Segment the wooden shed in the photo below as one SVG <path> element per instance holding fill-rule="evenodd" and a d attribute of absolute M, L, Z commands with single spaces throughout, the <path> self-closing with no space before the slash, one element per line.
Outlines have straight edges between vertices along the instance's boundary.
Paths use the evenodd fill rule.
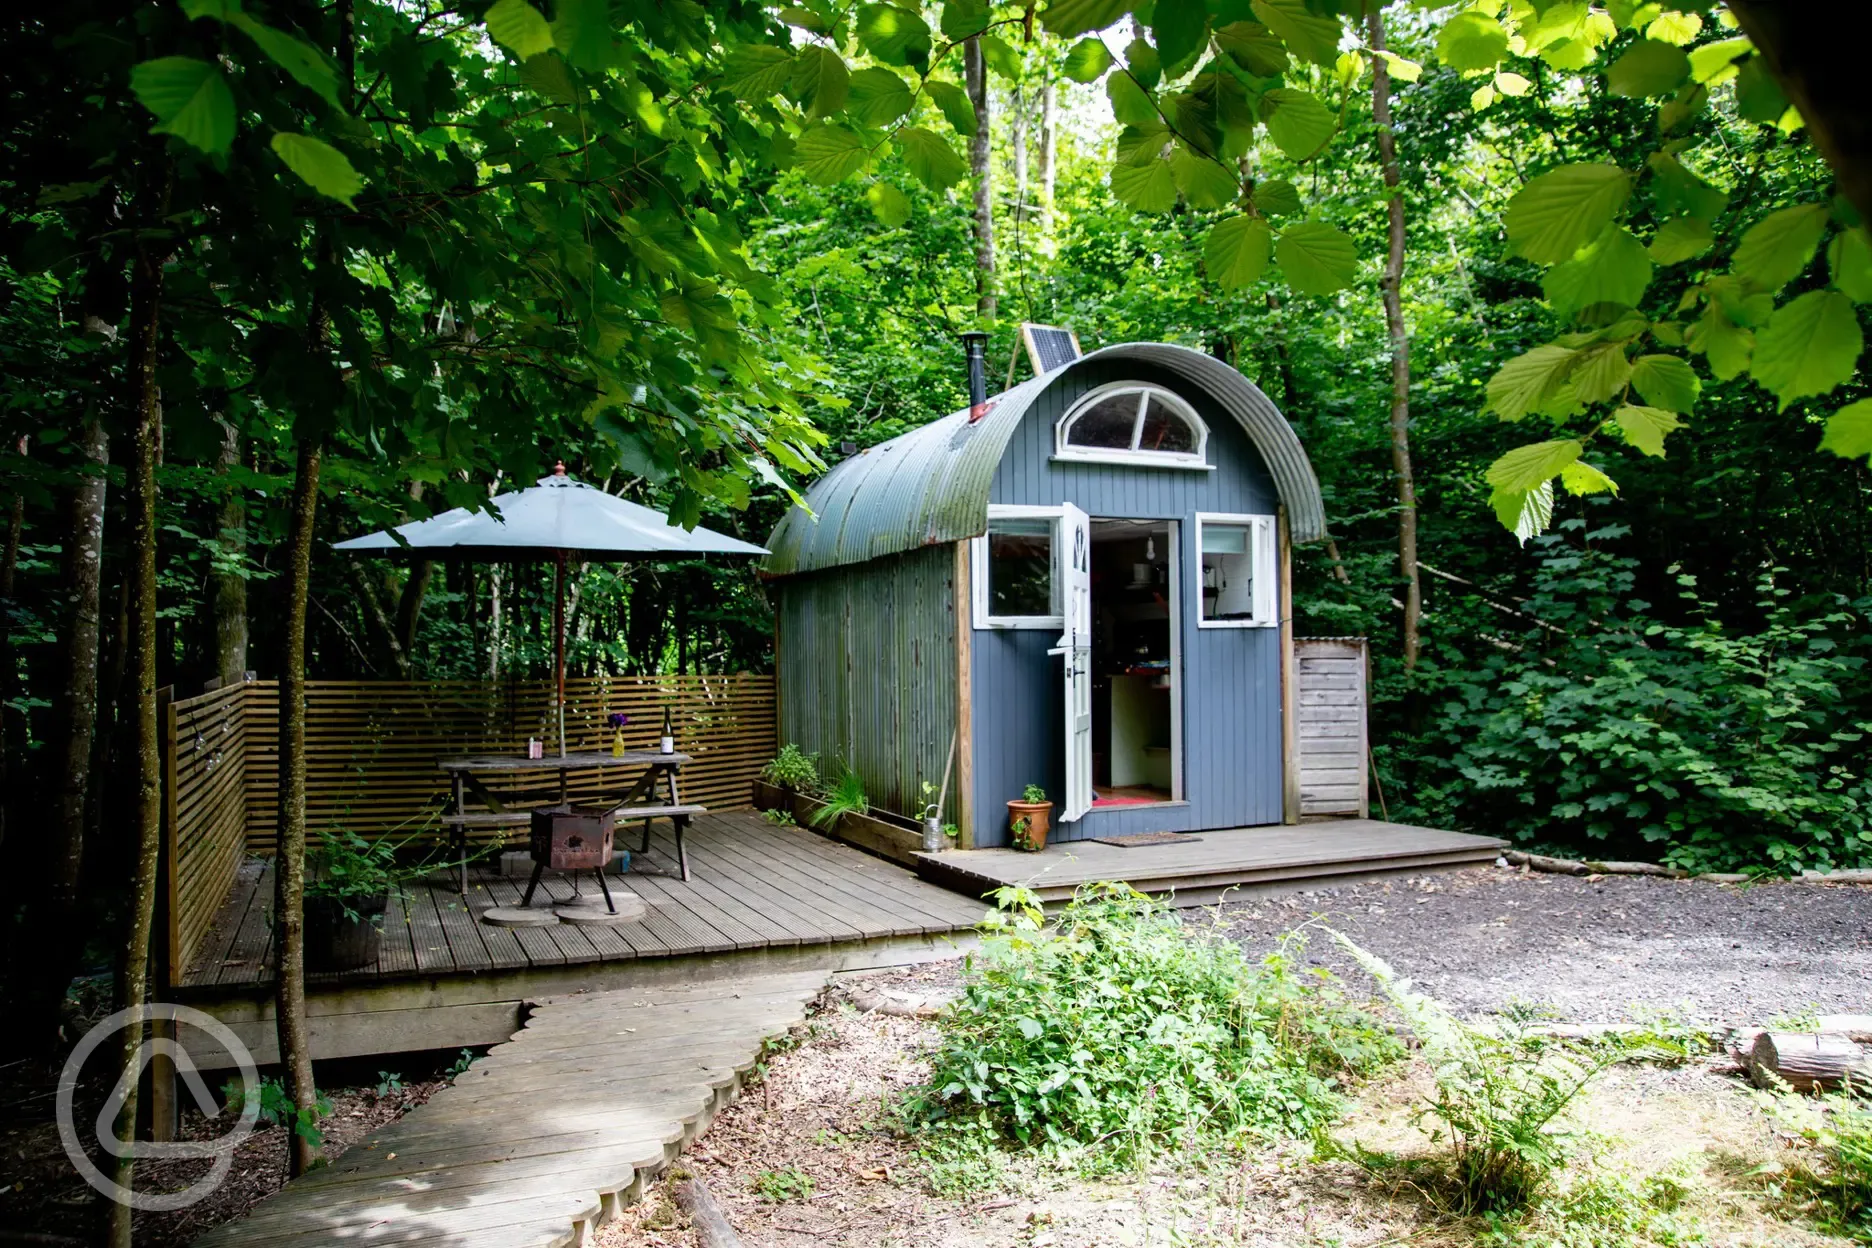
<path fill-rule="evenodd" d="M 1297 434 L 1263 392 L 1227 363 L 1181 346 L 1137 342 L 1102 348 L 837 464 L 775 528 L 764 567 L 776 600 L 779 737 L 856 771 L 875 805 L 909 814 L 921 807 L 924 782 L 951 794 L 943 817 L 960 825 L 964 848 L 1007 843 L 1006 802 L 1036 783 L 1056 802 L 1054 840 L 1297 822 L 1302 813 L 1297 675 L 1288 578 L 1290 543 L 1325 536 L 1319 485 Z M 1363 814 L 1363 680 L 1354 709 L 1335 690 L 1335 785 L 1305 812 L 1327 805 Z M 1355 708 L 1359 758 L 1343 750 Z M 1343 801 L 1348 778 L 1357 778 L 1356 801 Z"/>

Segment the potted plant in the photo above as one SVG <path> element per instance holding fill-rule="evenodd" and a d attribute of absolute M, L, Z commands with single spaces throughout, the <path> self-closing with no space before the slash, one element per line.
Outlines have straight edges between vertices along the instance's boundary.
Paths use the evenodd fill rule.
<path fill-rule="evenodd" d="M 817 754 L 807 753 L 795 744 L 789 743 L 782 747 L 777 756 L 765 764 L 754 784 L 754 803 L 758 808 L 791 810 L 798 820 L 804 821 L 811 813 L 801 809 L 797 799 L 811 797 L 821 789 Z"/>
<path fill-rule="evenodd" d="M 1025 788 L 1021 799 L 1008 801 L 1010 836 L 1014 849 L 1036 853 L 1045 847 L 1053 805 L 1042 786 L 1029 784 Z"/>
<path fill-rule="evenodd" d="M 399 868 L 395 859 L 396 845 L 386 840 L 370 841 L 348 829 L 321 829 L 321 845 L 307 856 L 307 876 L 304 888 L 305 962 L 310 971 L 338 971 L 371 965 L 378 959 L 384 913 L 392 890 L 401 888 L 404 878 L 423 869 Z"/>

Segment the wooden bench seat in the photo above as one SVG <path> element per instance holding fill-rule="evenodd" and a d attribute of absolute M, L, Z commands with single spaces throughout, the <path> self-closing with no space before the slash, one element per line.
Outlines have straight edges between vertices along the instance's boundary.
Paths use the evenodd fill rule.
<path fill-rule="evenodd" d="M 490 827 L 528 825 L 531 811 L 507 811 L 503 812 L 471 812 L 455 814 L 451 813 L 440 815 L 440 823 L 455 827 Z"/>
<path fill-rule="evenodd" d="M 695 805 L 667 805 L 619 806 L 610 813 L 619 821 L 642 820 L 642 833 L 638 853 L 648 853 L 652 819 L 667 818 L 672 820 L 682 880 L 687 881 L 691 877 L 683 835 L 692 817 L 708 813 L 706 807 Z"/>

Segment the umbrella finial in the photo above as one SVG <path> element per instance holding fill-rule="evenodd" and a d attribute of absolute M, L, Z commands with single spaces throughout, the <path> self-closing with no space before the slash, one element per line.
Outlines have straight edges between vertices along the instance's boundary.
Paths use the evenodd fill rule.
<path fill-rule="evenodd" d="M 562 477 L 566 476 L 566 467 L 563 460 L 561 459 L 556 461 L 552 476 L 558 477 Z"/>

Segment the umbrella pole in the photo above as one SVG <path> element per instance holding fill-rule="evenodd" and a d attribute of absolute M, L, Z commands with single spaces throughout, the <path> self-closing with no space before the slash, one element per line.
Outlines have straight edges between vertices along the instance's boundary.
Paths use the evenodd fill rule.
<path fill-rule="evenodd" d="M 555 605 L 554 609 L 556 698 L 560 757 L 566 757 L 565 714 L 565 577 L 567 554 L 562 550 L 555 555 Z"/>

